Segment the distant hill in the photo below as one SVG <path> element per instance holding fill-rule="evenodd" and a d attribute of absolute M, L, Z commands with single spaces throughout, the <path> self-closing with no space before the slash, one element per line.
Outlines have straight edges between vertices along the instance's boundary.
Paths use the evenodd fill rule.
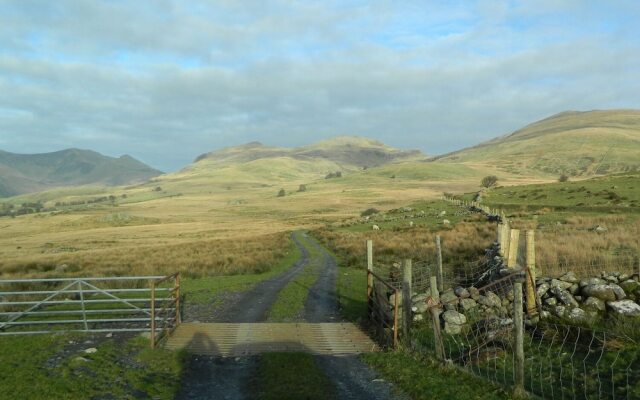
<path fill-rule="evenodd" d="M 362 137 L 352 136 L 339 136 L 334 138 L 326 140 L 307 146 L 292 148 L 274 147 L 266 146 L 259 142 L 252 142 L 241 146 L 231 147 L 201 155 L 194 161 L 199 162 L 204 160 L 217 163 L 229 163 L 248 162 L 260 159 L 282 157 L 308 161 L 314 159 L 321 159 L 332 162 L 344 164 L 349 167 L 356 167 L 361 168 L 379 166 L 394 161 L 424 156 L 419 150 L 402 151 L 388 146 L 378 141 Z"/>
<path fill-rule="evenodd" d="M 543 174 L 567 174 L 573 176 L 588 176 L 640 170 L 640 110 L 600 110 L 583 112 L 570 111 L 557 114 L 526 126 L 512 133 L 475 146 L 434 158 L 434 160 L 442 162 L 463 162 L 493 165 L 507 172 L 518 173 L 536 171 Z"/>
<path fill-rule="evenodd" d="M 273 147 L 254 142 L 239 146 L 231 147 L 201 155 L 190 165 L 178 173 L 163 177 L 163 180 L 180 179 L 194 179 L 206 177 L 212 181 L 227 182 L 272 183 L 284 181 L 303 181 L 321 178 L 331 172 L 340 171 L 344 172 L 355 171 L 402 161 L 426 158 L 419 150 L 402 151 L 371 139 L 351 136 L 340 136 L 311 145 L 295 148 Z"/>
<path fill-rule="evenodd" d="M 6 197 L 45 190 L 55 187 L 87 185 L 98 185 L 113 186 L 145 181 L 162 173 L 127 155 L 116 158 L 105 156 L 90 150 L 68 149 L 51 153 L 35 154 L 18 154 L 0 151 L 0 197 Z"/>

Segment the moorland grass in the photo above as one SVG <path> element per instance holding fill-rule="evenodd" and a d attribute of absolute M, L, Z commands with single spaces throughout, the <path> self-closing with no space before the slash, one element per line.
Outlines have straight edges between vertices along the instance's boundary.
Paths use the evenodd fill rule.
<path fill-rule="evenodd" d="M 151 350 L 147 339 L 140 337 L 123 340 L 108 339 L 99 344 L 86 343 L 70 353 L 62 350 L 72 342 L 81 343 L 91 337 L 78 334 L 59 334 L 10 337 L 1 337 L 0 353 L 0 399 L 25 399 L 33 400 L 107 398 L 129 399 L 142 398 L 172 399 L 177 391 L 179 384 L 182 354 L 161 349 Z M 91 347 L 97 347 L 97 352 L 87 355 L 83 350 Z"/>

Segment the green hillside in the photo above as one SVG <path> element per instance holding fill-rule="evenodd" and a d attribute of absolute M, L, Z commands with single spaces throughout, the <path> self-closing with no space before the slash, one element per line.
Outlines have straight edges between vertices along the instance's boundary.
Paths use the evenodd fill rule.
<path fill-rule="evenodd" d="M 541 175 L 551 176 L 563 174 L 582 177 L 640 170 L 640 110 L 608 110 L 606 111 L 564 112 L 531 124 L 506 136 L 500 137 L 476 146 L 438 157 L 435 161 L 450 163 L 481 163 L 494 166 L 500 170 L 512 173 L 535 172 Z"/>
<path fill-rule="evenodd" d="M 46 190 L 51 188 L 86 185 L 98 185 L 113 186 L 145 181 L 160 174 L 160 172 L 127 155 L 116 158 L 105 156 L 89 150 L 69 149 L 56 152 L 39 154 L 18 154 L 0 151 L 0 197 L 6 197 Z"/>

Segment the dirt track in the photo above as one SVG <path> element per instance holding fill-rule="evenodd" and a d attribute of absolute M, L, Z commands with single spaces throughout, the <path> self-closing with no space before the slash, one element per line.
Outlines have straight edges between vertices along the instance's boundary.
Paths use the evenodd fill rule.
<path fill-rule="evenodd" d="M 190 356 L 183 375 L 182 390 L 175 399 L 217 399 L 232 400 L 251 399 L 253 394 L 246 392 L 256 368 L 257 357 L 233 358 L 225 358 Z M 277 298 L 279 292 L 312 260 L 309 251 L 299 239 L 301 233 L 295 233 L 292 238 L 301 251 L 302 257 L 289 269 L 280 275 L 256 285 L 252 289 L 232 298 L 222 309 L 215 312 L 217 322 L 260 322 L 266 320 L 268 310 Z M 367 400 L 405 398 L 393 395 L 391 385 L 377 378 L 376 374 L 356 356 L 316 356 L 317 364 L 333 382 L 340 399 Z M 332 322 L 340 320 L 336 290 L 336 277 L 337 269 L 335 259 L 319 244 L 311 238 L 311 245 L 315 247 L 316 253 L 321 255 L 321 272 L 315 284 L 311 288 L 304 308 L 304 320 L 308 322 Z"/>

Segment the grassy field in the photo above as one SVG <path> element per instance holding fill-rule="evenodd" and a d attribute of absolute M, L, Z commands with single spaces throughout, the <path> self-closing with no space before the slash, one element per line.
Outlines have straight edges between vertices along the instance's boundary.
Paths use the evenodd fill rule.
<path fill-rule="evenodd" d="M 492 188 L 483 193 L 482 203 L 505 211 L 514 229 L 536 229 L 537 263 L 541 273 L 555 275 L 571 270 L 582 275 L 595 275 L 604 270 L 635 272 L 640 249 L 640 205 L 640 174 L 623 174 L 585 180 Z M 473 194 L 462 196 L 470 200 Z"/>
<path fill-rule="evenodd" d="M 89 335 L 47 335 L 11 337 L 3 337 L 0 349 L 0 399 L 27 399 L 32 400 L 106 398 L 130 399 L 143 398 L 172 399 L 179 386 L 182 354 L 163 350 L 151 350 L 148 341 L 140 337 L 129 339 L 101 339 L 99 344 Z M 98 351 L 88 355 L 84 350 L 95 347 Z"/>

